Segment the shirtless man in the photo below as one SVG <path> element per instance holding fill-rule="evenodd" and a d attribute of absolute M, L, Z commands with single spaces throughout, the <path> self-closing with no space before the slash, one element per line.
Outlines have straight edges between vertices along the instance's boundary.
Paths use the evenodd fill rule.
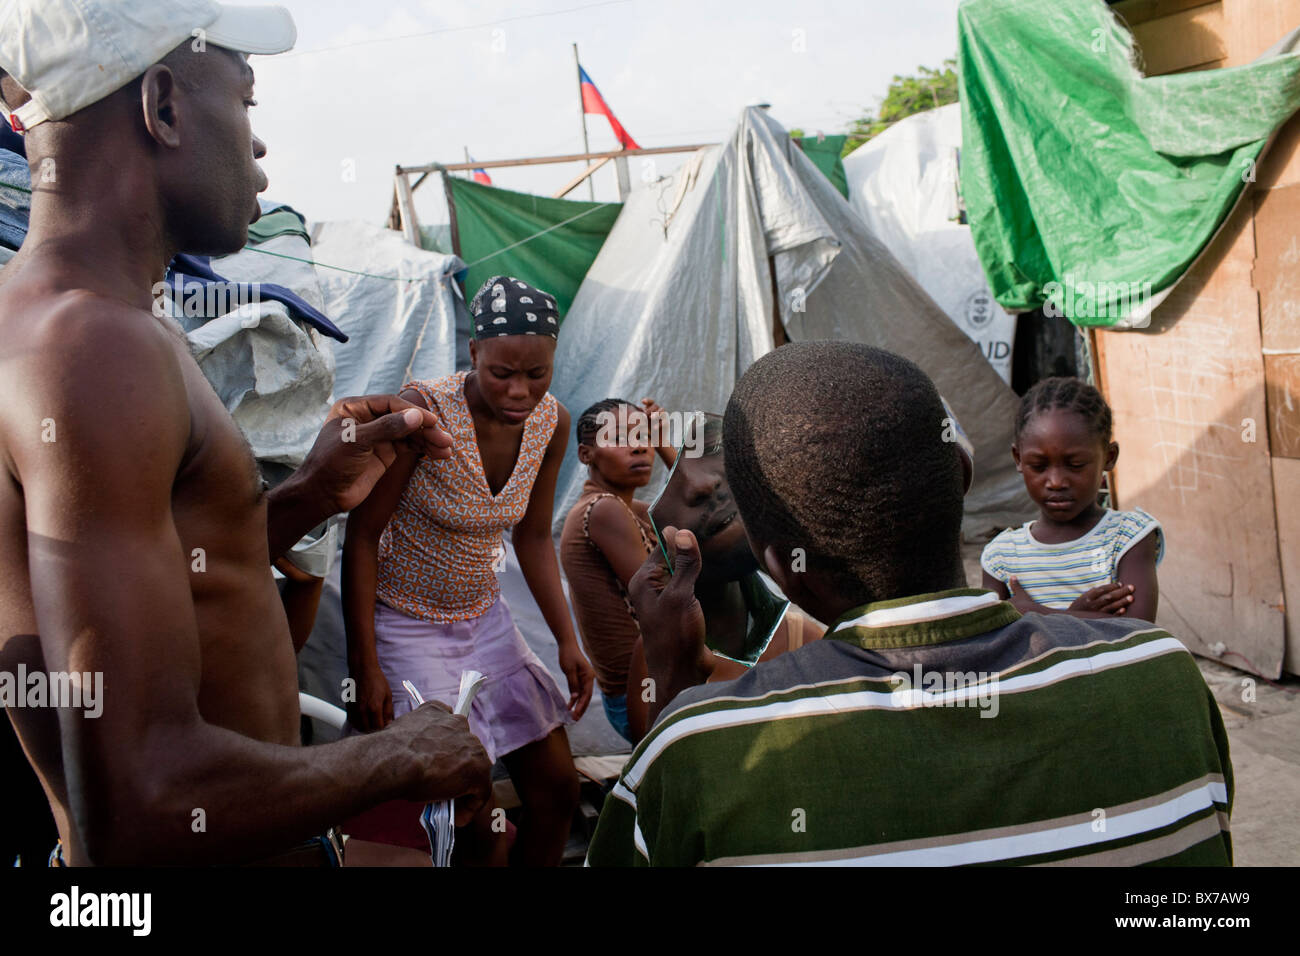
<path fill-rule="evenodd" d="M 377 733 L 310 749 L 300 748 L 295 660 L 286 620 L 269 568 L 271 560 L 326 515 L 359 504 L 395 455 L 394 441 L 413 441 L 432 454 L 447 455 L 450 441 L 431 415 L 391 396 L 344 400 L 336 405 L 306 463 L 292 480 L 264 495 L 248 445 L 168 321 L 153 316 L 151 291 L 175 253 L 227 254 L 242 248 L 266 179 L 256 162 L 266 147 L 250 133 L 253 75 L 243 51 L 280 52 L 294 43 L 293 23 L 283 8 L 226 9 L 205 0 L 17 0 L 0 7 L 7 16 L 0 40 L 0 99 L 25 127 L 34 191 L 29 235 L 20 252 L 0 273 L 0 664 L 0 671 L 102 672 L 102 716 L 70 708 L 8 708 L 8 713 L 48 796 L 69 864 L 240 862 L 267 858 L 380 801 L 456 799 L 459 819 L 469 818 L 489 793 L 489 763 L 464 719 L 428 704 Z"/>

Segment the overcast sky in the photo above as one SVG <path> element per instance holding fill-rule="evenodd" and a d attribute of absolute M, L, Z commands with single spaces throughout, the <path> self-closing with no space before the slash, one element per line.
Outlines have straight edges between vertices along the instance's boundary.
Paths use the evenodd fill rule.
<path fill-rule="evenodd" d="M 465 146 L 478 161 L 582 152 L 582 138 L 572 43 L 578 43 L 583 65 L 629 133 L 644 147 L 714 142 L 726 136 L 744 105 L 766 101 L 786 128 L 842 132 L 851 119 L 879 103 L 892 75 L 938 64 L 956 51 L 956 0 L 402 0 L 281 0 L 292 12 L 300 32 L 294 52 L 276 57 L 253 57 L 259 105 L 252 111 L 254 129 L 267 143 L 268 197 L 288 202 L 313 221 L 351 218 L 381 222 L 391 200 L 394 165 L 462 161 Z M 583 168 L 576 164 L 492 170 L 495 186 L 549 195 Z M 445 218 L 440 192 L 433 180 L 416 193 L 418 211 L 425 223 Z M 592 151 L 618 148 L 603 116 L 587 117 Z M 596 175 L 596 198 L 617 199 L 612 167 Z M 660 173 L 681 161 L 679 157 L 657 157 Z M 588 198 L 584 187 L 569 198 Z M 633 159 L 634 182 L 642 171 Z"/>

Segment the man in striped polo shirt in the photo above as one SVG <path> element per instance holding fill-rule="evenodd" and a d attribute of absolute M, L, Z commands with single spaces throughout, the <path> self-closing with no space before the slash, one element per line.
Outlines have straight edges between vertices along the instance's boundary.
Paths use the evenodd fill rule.
<path fill-rule="evenodd" d="M 669 706 L 632 755 L 605 805 L 588 855 L 590 865 L 808 864 L 927 865 L 1040 863 L 1228 865 L 1232 861 L 1228 821 L 1233 791 L 1227 739 L 1218 709 L 1188 651 L 1168 633 L 1143 621 L 1024 615 L 989 591 L 966 588 L 959 547 L 963 474 L 955 446 L 944 441 L 944 410 L 934 386 L 915 365 L 888 352 L 849 343 L 788 344 L 759 360 L 740 380 L 727 408 L 724 430 L 726 472 L 755 555 L 795 604 L 832 626 L 823 640 L 756 666 L 735 682 L 703 685 L 709 669 L 702 613 L 692 594 L 701 556 L 690 532 L 666 533 L 675 548 L 673 576 L 656 552 L 631 582 L 654 690 Z"/>

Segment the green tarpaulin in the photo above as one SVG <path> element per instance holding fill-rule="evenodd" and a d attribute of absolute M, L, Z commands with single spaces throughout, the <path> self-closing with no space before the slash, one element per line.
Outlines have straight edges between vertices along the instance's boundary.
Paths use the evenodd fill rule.
<path fill-rule="evenodd" d="M 1007 310 L 1044 309 L 1081 325 L 1111 326 L 1131 315 L 1139 325 L 1157 297 L 1175 284 L 1217 230 L 1254 174 L 1254 163 L 1274 131 L 1300 106 L 1300 54 L 1278 55 L 1294 37 L 1254 63 L 1232 68 L 1144 78 L 1134 65 L 1133 39 L 1101 0 L 966 0 L 958 10 L 963 142 L 960 180 L 975 244 L 996 300 Z"/>
<path fill-rule="evenodd" d="M 841 155 L 847 136 L 843 135 L 821 137 L 820 142 L 817 137 L 793 137 L 794 141 L 833 184 L 847 200 L 849 193 L 847 179 Z"/>
<path fill-rule="evenodd" d="M 464 287 L 471 297 L 486 279 L 498 274 L 512 275 L 554 295 L 563 318 L 622 207 L 619 203 L 589 203 L 528 195 L 455 178 L 451 180 L 461 258 L 470 266 Z"/>

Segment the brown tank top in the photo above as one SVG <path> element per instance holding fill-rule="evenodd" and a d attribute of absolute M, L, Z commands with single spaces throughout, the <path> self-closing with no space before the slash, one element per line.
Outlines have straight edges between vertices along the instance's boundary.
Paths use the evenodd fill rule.
<path fill-rule="evenodd" d="M 647 516 L 623 504 L 621 500 L 587 480 L 577 502 L 567 516 L 560 538 L 560 558 L 570 589 L 570 597 L 584 648 L 593 665 L 602 693 L 616 697 L 625 693 L 632 647 L 640 634 L 624 588 L 601 551 L 591 540 L 588 531 L 591 510 L 602 498 L 612 498 L 622 504 L 639 533 L 647 556 L 655 546 L 653 528 Z"/>

